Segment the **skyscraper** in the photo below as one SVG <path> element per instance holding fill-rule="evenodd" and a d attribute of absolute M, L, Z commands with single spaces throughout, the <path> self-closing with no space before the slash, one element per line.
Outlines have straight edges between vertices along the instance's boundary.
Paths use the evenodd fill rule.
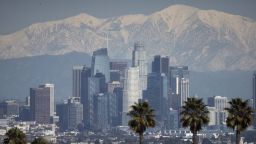
<path fill-rule="evenodd" d="M 128 115 L 127 117 L 127 113 L 130 109 L 131 104 L 132 105 L 140 99 L 142 99 L 141 94 L 140 84 L 139 73 L 139 67 L 131 67 L 127 69 L 125 78 L 126 78 L 124 83 L 123 100 L 123 109 L 122 124 L 126 126 L 129 119 Z"/>
<path fill-rule="evenodd" d="M 220 111 L 224 111 L 226 107 L 227 109 L 228 105 L 228 99 L 227 97 L 219 96 L 212 96 L 214 97 L 209 97 L 208 100 L 208 106 L 215 107 L 216 109 L 216 110 Z"/>
<path fill-rule="evenodd" d="M 136 42 L 134 45 L 134 49 L 132 55 L 132 66 L 135 67 L 139 67 L 139 73 L 140 85 L 140 89 L 141 91 L 146 90 L 147 86 L 147 72 L 148 74 L 147 63 L 146 52 L 144 48 L 144 45 L 140 42 Z"/>
<path fill-rule="evenodd" d="M 168 93 L 167 77 L 166 76 L 164 73 L 152 73 L 148 74 L 147 86 L 147 90 L 144 91 L 143 95 L 143 99 L 149 102 L 149 103 L 155 111 L 156 118 L 159 123 L 163 122 L 167 115 L 168 111 L 167 105 Z"/>
<path fill-rule="evenodd" d="M 112 70 L 114 72 L 119 72 L 120 76 L 120 80 L 122 87 L 123 87 L 125 76 L 125 71 L 128 66 L 128 62 L 123 60 L 113 60 L 115 61 L 111 61 L 110 64 L 110 70 Z"/>
<path fill-rule="evenodd" d="M 82 71 L 81 74 L 81 102 L 83 105 L 83 119 L 85 127 L 89 128 L 89 112 L 92 108 L 90 102 L 92 103 L 93 99 L 92 96 L 89 95 L 89 91 L 91 88 L 89 86 L 89 79 L 91 76 L 91 68 L 84 66 Z"/>
<path fill-rule="evenodd" d="M 110 70 L 110 82 L 117 81 L 121 82 L 121 78 L 120 71 L 118 70 Z"/>
<path fill-rule="evenodd" d="M 15 100 L 7 100 L 5 101 L 0 103 L 0 107 L 1 115 L 0 117 L 3 118 L 4 116 L 6 117 L 16 115 L 16 116 L 19 115 L 19 105 L 17 101 Z"/>
<path fill-rule="evenodd" d="M 180 93 L 181 101 L 180 105 L 182 106 L 185 105 L 185 101 L 186 103 L 188 96 L 189 98 L 189 79 L 187 78 L 181 78 L 180 81 Z"/>
<path fill-rule="evenodd" d="M 156 72 L 159 73 L 165 73 L 165 74 L 168 78 L 169 72 L 169 58 L 168 56 L 164 57 L 159 56 L 161 55 L 156 55 L 155 57 L 154 55 L 154 60 L 152 62 L 152 73 Z"/>
<path fill-rule="evenodd" d="M 92 76 L 93 76 L 97 73 L 101 73 L 105 75 L 106 81 L 107 82 L 111 81 L 110 80 L 110 60 L 109 60 L 107 48 L 102 48 L 100 49 L 99 49 L 93 52 L 91 67 L 92 69 Z"/>
<path fill-rule="evenodd" d="M 256 72 L 254 72 L 253 77 L 253 102 L 254 103 L 253 106 L 254 104 L 253 108 L 255 112 L 256 110 Z M 254 129 L 256 129 L 256 113 L 254 113 Z"/>
<path fill-rule="evenodd" d="M 80 102 L 80 97 L 73 97 L 68 100 L 68 105 L 67 103 L 68 110 L 66 114 L 68 115 L 68 124 L 67 128 L 72 130 L 73 129 L 77 129 L 77 126 L 82 123 L 83 117 L 83 106 Z"/>
<path fill-rule="evenodd" d="M 115 95 L 116 99 L 116 113 L 117 115 L 113 122 L 114 126 L 122 125 L 122 120 L 123 104 L 123 88 L 121 87 L 116 87 L 115 89 L 114 87 L 113 94 Z"/>
<path fill-rule="evenodd" d="M 176 110 L 178 110 L 182 106 L 189 96 L 189 74 L 188 67 L 186 66 L 171 66 L 170 69 L 170 87 L 171 93 L 169 97 L 170 98 L 169 103 L 170 101 L 170 107 Z"/>
<path fill-rule="evenodd" d="M 108 102 L 108 95 L 101 93 L 100 93 L 95 96 L 96 101 L 95 110 L 95 114 L 96 128 L 99 129 L 104 130 L 108 129 L 110 125 L 109 124 L 109 113 L 108 109 L 109 111 Z"/>
<path fill-rule="evenodd" d="M 99 84 L 99 93 L 105 93 L 107 88 L 106 87 L 106 79 L 104 74 L 100 73 L 96 73 L 94 77 L 97 78 L 98 78 Z"/>
<path fill-rule="evenodd" d="M 81 73 L 83 69 L 84 66 L 74 66 L 73 69 L 73 96 L 76 97 L 81 97 Z"/>
<path fill-rule="evenodd" d="M 80 97 L 72 97 L 68 99 L 68 103 L 67 101 L 66 103 L 57 105 L 57 115 L 58 115 L 60 119 L 59 123 L 62 131 L 67 130 L 76 130 L 79 124 L 81 124 L 83 119 L 83 106 L 80 102 Z"/>
<path fill-rule="evenodd" d="M 226 107 L 227 109 L 228 105 L 228 101 L 227 97 L 217 96 L 212 96 L 214 97 L 209 97 L 208 100 L 208 106 L 213 107 L 216 109 L 216 125 L 221 125 L 226 123 L 226 120 L 227 114 L 225 110 Z"/>
<path fill-rule="evenodd" d="M 208 111 L 209 111 L 208 115 L 209 117 L 209 121 L 208 126 L 215 126 L 216 124 L 216 117 L 217 115 L 216 108 L 214 107 L 207 106 Z"/>
<path fill-rule="evenodd" d="M 54 115 L 54 85 L 52 84 L 44 84 L 46 85 L 41 85 L 37 88 L 30 88 L 30 104 L 31 116 L 32 120 L 33 120 L 39 123 L 49 123 L 50 121 L 50 117 Z"/>
<path fill-rule="evenodd" d="M 168 110 L 167 119 L 167 124 L 166 125 L 168 129 L 177 129 L 178 128 L 179 120 L 179 115 L 178 110 L 175 110 L 171 108 Z"/>
<path fill-rule="evenodd" d="M 55 110 L 54 112 L 55 106 L 54 97 L 55 99 L 54 94 L 54 84 L 43 84 L 45 85 L 41 85 L 38 87 L 45 88 L 49 88 L 50 90 L 50 116 L 54 116 Z"/>
<path fill-rule="evenodd" d="M 120 87 L 121 87 L 121 83 L 118 81 L 114 81 L 112 82 L 107 84 L 107 89 L 109 93 L 113 94 L 114 93 L 114 89 Z"/>

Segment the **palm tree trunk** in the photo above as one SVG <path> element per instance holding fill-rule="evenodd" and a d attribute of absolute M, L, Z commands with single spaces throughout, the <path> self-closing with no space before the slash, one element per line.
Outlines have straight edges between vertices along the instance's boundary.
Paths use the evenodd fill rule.
<path fill-rule="evenodd" d="M 236 144 L 240 144 L 241 136 L 240 135 L 240 131 L 238 130 L 236 130 Z"/>
<path fill-rule="evenodd" d="M 193 132 L 193 137 L 192 138 L 193 144 L 197 144 L 197 131 L 193 131 L 192 134 Z"/>
<path fill-rule="evenodd" d="M 141 134 L 139 134 L 139 144 L 142 144 L 143 137 L 143 133 Z"/>

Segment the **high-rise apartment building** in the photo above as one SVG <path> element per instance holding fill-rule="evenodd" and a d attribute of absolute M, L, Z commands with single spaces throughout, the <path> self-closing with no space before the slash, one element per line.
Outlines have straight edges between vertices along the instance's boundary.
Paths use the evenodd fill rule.
<path fill-rule="evenodd" d="M 73 69 L 73 96 L 76 97 L 81 97 L 81 73 L 83 69 L 84 66 L 74 66 Z"/>
<path fill-rule="evenodd" d="M 147 72 L 148 74 L 147 61 L 146 52 L 144 46 L 141 42 L 136 42 L 134 45 L 134 49 L 132 55 L 132 66 L 134 67 L 138 67 L 139 69 L 140 88 L 141 92 L 142 91 L 147 89 Z"/>
<path fill-rule="evenodd" d="M 52 84 L 43 84 L 45 85 L 41 85 L 37 88 L 30 88 L 30 103 L 31 119 L 39 123 L 49 123 L 50 121 L 51 116 L 55 115 L 54 114 L 54 85 Z"/>
<path fill-rule="evenodd" d="M 216 125 L 222 125 L 226 123 L 227 111 L 226 113 L 225 108 L 229 107 L 228 106 L 228 99 L 227 97 L 219 96 L 212 96 L 214 97 L 209 97 L 208 100 L 208 106 L 213 107 L 216 109 Z"/>
<path fill-rule="evenodd" d="M 122 124 L 126 126 L 129 119 L 128 115 L 127 117 L 127 113 L 130 109 L 131 104 L 132 105 L 140 99 L 142 99 L 141 95 L 140 83 L 139 74 L 139 67 L 131 67 L 127 69 L 125 78 L 126 78 L 124 83 L 123 98 L 123 109 Z"/>
<path fill-rule="evenodd" d="M 101 73 L 105 75 L 106 81 L 107 82 L 111 81 L 110 80 L 110 62 L 108 54 L 107 48 L 102 48 L 100 49 L 99 49 L 93 52 L 91 67 L 92 69 L 92 76 L 96 75 L 96 73 Z"/>

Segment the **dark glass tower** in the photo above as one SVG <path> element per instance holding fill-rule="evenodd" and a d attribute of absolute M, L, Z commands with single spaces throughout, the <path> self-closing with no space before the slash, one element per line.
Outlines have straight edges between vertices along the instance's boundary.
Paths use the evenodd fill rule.
<path fill-rule="evenodd" d="M 253 108 L 255 112 L 256 109 L 256 72 L 254 72 L 253 77 L 253 105 L 254 107 Z M 254 113 L 254 129 L 256 129 L 256 113 Z"/>
<path fill-rule="evenodd" d="M 168 56 L 164 57 L 159 56 L 161 55 L 156 55 L 155 57 L 154 55 L 154 60 L 152 62 L 152 73 L 156 72 L 159 73 L 165 73 L 165 74 L 168 78 L 169 72 L 169 58 Z"/>
<path fill-rule="evenodd" d="M 148 74 L 147 86 L 147 90 L 143 92 L 143 99 L 149 102 L 149 103 L 155 111 L 155 114 L 157 119 L 160 123 L 164 121 L 166 117 L 168 108 L 167 108 L 168 90 L 167 78 L 165 74 L 163 73 L 152 73 Z"/>
<path fill-rule="evenodd" d="M 110 80 L 110 60 L 109 60 L 107 48 L 102 48 L 93 52 L 91 67 L 92 69 L 92 76 L 93 76 L 97 73 L 101 73 L 105 75 L 106 81 L 107 82 L 111 81 Z"/>
<path fill-rule="evenodd" d="M 176 110 L 178 110 L 184 103 L 189 96 L 189 73 L 188 66 L 171 66 L 170 69 L 170 78 L 169 76 L 170 83 L 170 87 L 171 93 L 169 99 L 170 97 L 170 107 Z"/>

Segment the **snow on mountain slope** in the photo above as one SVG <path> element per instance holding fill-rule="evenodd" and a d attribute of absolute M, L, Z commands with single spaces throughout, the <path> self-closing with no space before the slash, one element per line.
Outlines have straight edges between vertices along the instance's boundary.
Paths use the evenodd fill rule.
<path fill-rule="evenodd" d="M 172 65 L 188 65 L 192 70 L 203 71 L 237 70 L 253 70 L 256 66 L 256 22 L 251 19 L 236 15 L 233 15 L 213 10 L 202 10 L 188 6 L 182 5 L 174 5 L 149 15 L 129 15 L 104 19 L 100 19 L 86 14 L 82 14 L 72 17 L 66 19 L 34 24 L 12 34 L 0 36 L 0 59 L 8 59 L 46 54 L 53 55 L 62 55 L 73 51 L 87 53 L 91 54 L 95 50 L 102 47 L 106 47 L 106 35 L 109 34 L 109 53 L 112 58 L 131 58 L 131 53 L 134 42 L 139 40 L 144 42 L 149 58 L 157 54 L 166 55 L 170 56 L 170 61 Z"/>

